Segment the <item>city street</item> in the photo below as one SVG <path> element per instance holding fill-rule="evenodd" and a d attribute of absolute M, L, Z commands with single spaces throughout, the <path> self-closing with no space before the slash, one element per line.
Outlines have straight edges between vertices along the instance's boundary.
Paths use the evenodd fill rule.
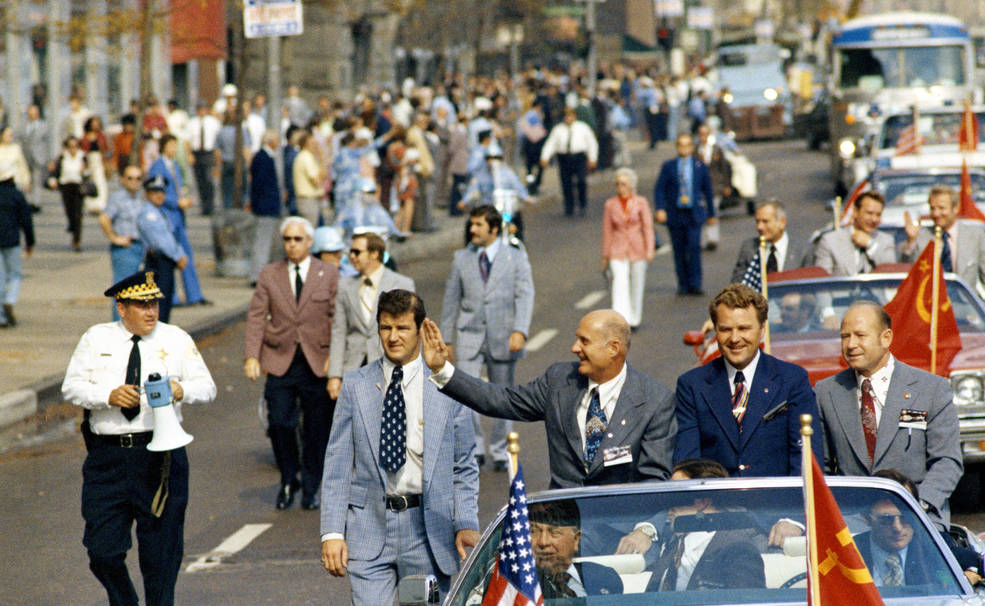
<path fill-rule="evenodd" d="M 185 557 L 176 590 L 179 604 L 342 604 L 348 600 L 347 581 L 330 577 L 319 564 L 319 514 L 296 507 L 280 513 L 273 506 L 279 478 L 257 409 L 263 383 L 245 380 L 242 370 L 243 326 L 240 322 L 198 343 L 218 386 L 218 399 L 207 407 L 185 409 L 184 429 L 196 437 L 188 449 L 191 466 L 191 495 L 185 530 Z M 0 457 L 5 489 L 0 496 L 4 531 L 0 537 L 0 585 L 13 604 L 105 604 L 105 593 L 88 569 L 80 516 L 81 464 L 86 453 L 80 436 L 73 435 Z M 527 242 L 537 293 L 527 357 L 518 364 L 517 381 L 531 381 L 552 361 L 573 359 L 569 350 L 577 321 L 585 311 L 609 305 L 599 257 L 601 202 L 614 192 L 612 172 L 593 176 L 588 218 L 564 219 L 559 202 L 525 210 Z M 649 268 L 643 326 L 633 336 L 629 364 L 672 387 L 678 375 L 696 363 L 692 350 L 680 342 L 684 330 L 696 329 L 707 316 L 707 298 L 677 297 L 671 254 L 658 256 Z M 786 203 L 791 236 L 805 238 L 830 217 L 823 204 L 832 191 L 826 152 L 808 152 L 802 140 L 747 144 L 742 148 L 759 170 L 759 198 L 777 197 Z M 722 241 L 718 250 L 704 254 L 705 290 L 711 296 L 728 280 L 741 241 L 756 232 L 744 206 L 727 210 L 721 222 Z M 403 264 L 399 270 L 413 277 L 432 317 L 438 316 L 451 249 L 429 261 Z M 521 460 L 531 491 L 546 489 L 548 475 L 542 425 L 520 424 Z M 507 474 L 482 471 L 479 520 L 484 526 L 505 502 Z M 656 152 L 639 153 L 640 193 L 650 198 L 659 163 L 670 155 L 672 147 L 666 143 Z M 985 526 L 985 516 L 959 515 L 956 519 L 978 530 Z M 137 572 L 136 548 L 129 551 L 132 574 Z"/>

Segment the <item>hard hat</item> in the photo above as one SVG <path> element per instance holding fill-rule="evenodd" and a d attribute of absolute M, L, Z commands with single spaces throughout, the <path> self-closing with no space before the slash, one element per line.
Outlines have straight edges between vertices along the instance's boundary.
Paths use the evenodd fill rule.
<path fill-rule="evenodd" d="M 337 230 L 333 227 L 329 226 L 323 226 L 315 229 L 311 252 L 316 255 L 322 252 L 337 252 L 345 249 L 345 245 Z"/>
<path fill-rule="evenodd" d="M 222 95 L 226 97 L 230 97 L 238 95 L 238 90 L 235 84 L 229 83 L 222 87 Z"/>

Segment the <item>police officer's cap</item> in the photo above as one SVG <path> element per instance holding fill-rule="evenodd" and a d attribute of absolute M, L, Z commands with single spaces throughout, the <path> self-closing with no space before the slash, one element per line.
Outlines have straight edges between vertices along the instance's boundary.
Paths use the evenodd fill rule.
<path fill-rule="evenodd" d="M 104 292 L 104 296 L 111 297 L 119 301 L 147 301 L 160 299 L 164 296 L 155 282 L 155 271 L 139 271 L 119 281 Z"/>
<path fill-rule="evenodd" d="M 168 179 L 162 175 L 156 175 L 147 178 L 143 183 L 143 187 L 145 191 L 165 191 L 168 186 Z"/>

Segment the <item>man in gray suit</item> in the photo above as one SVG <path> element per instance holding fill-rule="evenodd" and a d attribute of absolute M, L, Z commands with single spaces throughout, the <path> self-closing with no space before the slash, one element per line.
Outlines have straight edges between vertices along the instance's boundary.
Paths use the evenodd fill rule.
<path fill-rule="evenodd" d="M 941 255 L 941 263 L 944 271 L 957 273 L 971 289 L 978 290 L 980 284 L 985 283 L 985 227 L 978 221 L 958 221 L 960 206 L 960 193 L 950 187 L 937 185 L 931 188 L 928 200 L 930 208 L 930 214 L 935 226 L 941 227 L 943 241 Z M 933 228 L 924 229 L 905 211 L 904 216 L 904 227 L 907 237 L 900 250 L 900 261 L 908 263 L 914 262 L 934 236 Z"/>
<path fill-rule="evenodd" d="M 890 318 L 883 308 L 871 301 L 857 301 L 848 309 L 841 323 L 842 353 L 850 368 L 817 383 L 815 390 L 824 434 L 827 472 L 848 475 L 870 475 L 882 469 L 896 469 L 917 484 L 922 505 L 932 520 L 946 529 L 950 523 L 948 499 L 963 473 L 957 414 L 952 401 L 952 389 L 946 379 L 909 366 L 894 358 L 889 350 L 893 337 Z"/>
<path fill-rule="evenodd" d="M 757 205 L 755 213 L 756 229 L 759 235 L 743 241 L 730 280 L 731 284 L 741 282 L 746 272 L 754 262 L 759 263 L 760 238 L 766 238 L 767 272 L 775 272 L 793 269 L 810 265 L 812 260 L 812 251 L 806 242 L 791 238 L 786 231 L 787 219 L 784 204 L 775 198 L 763 201 Z M 754 271 L 758 272 L 759 268 L 755 266 Z"/>
<path fill-rule="evenodd" d="M 414 292 L 415 286 L 413 279 L 387 269 L 382 263 L 386 245 L 381 237 L 373 233 L 354 235 L 349 253 L 353 267 L 360 272 L 358 276 L 340 279 L 333 320 L 327 388 L 331 399 L 338 399 L 343 375 L 382 356 L 383 352 L 377 332 L 376 315 L 377 300 L 380 294 L 398 288 Z"/>
<path fill-rule="evenodd" d="M 571 350 L 578 358 L 577 362 L 552 364 L 543 375 L 526 385 L 509 387 L 484 382 L 454 367 L 437 325 L 428 319 L 424 322 L 422 356 L 434 373 L 431 380 L 445 393 L 466 406 L 488 415 L 522 421 L 544 421 L 551 472 L 550 489 L 665 479 L 669 477 L 677 425 L 672 392 L 663 385 L 630 367 L 626 362 L 630 339 L 629 325 L 621 314 L 612 310 L 598 310 L 586 314 L 579 323 Z"/>
<path fill-rule="evenodd" d="M 441 393 L 428 380 L 429 372 L 420 357 L 420 326 L 425 317 L 424 303 L 413 292 L 397 289 L 380 294 L 377 319 L 384 357 L 346 374 L 336 410 L 324 465 L 321 518 L 322 564 L 333 576 L 349 576 L 353 606 L 392 605 L 400 577 L 415 574 L 435 574 L 443 595 L 448 592 L 450 579 L 466 556 L 466 549 L 479 540 L 477 512 L 478 470 L 474 460 L 474 439 L 469 412 Z"/>
<path fill-rule="evenodd" d="M 877 265 L 897 262 L 896 250 L 892 236 L 877 229 L 880 224 L 885 201 L 884 197 L 878 191 L 866 191 L 859 195 L 854 204 L 854 216 L 851 228 L 838 229 L 825 233 L 817 242 L 814 253 L 814 263 L 835 276 L 851 276 L 869 272 Z"/>
<path fill-rule="evenodd" d="M 456 252 L 446 284 L 441 320 L 442 333 L 450 337 L 449 348 L 453 344 L 457 367 L 467 374 L 478 375 L 484 364 L 492 384 L 513 385 L 516 360 L 522 356 L 530 325 L 534 302 L 534 288 L 530 266 L 526 253 L 520 244 L 508 244 L 500 238 L 502 219 L 500 213 L 492 205 L 481 205 L 470 212 L 471 245 Z M 489 453 L 496 471 L 506 471 L 508 459 L 506 436 L 512 428 L 512 421 L 494 417 L 489 437 Z M 474 412 L 474 428 L 480 467 L 484 461 L 485 442 L 480 423 L 481 415 Z"/>

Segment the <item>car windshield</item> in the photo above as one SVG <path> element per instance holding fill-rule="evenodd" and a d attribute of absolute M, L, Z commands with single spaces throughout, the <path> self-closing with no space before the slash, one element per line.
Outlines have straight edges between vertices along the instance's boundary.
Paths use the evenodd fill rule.
<path fill-rule="evenodd" d="M 780 520 L 804 521 L 802 486 L 747 488 L 715 488 L 716 479 L 699 488 L 691 482 L 687 490 L 596 496 L 536 502 L 529 504 L 532 552 L 545 604 L 672 604 L 677 605 L 805 602 L 806 598 L 806 548 L 803 536 L 786 539 L 783 549 L 766 547 L 769 529 Z M 933 537 L 934 530 L 924 526 L 908 502 L 890 490 L 857 486 L 832 488 L 846 524 L 884 597 L 942 596 L 962 593 L 960 585 Z M 497 561 L 501 521 L 477 552 L 471 567 L 462 573 L 461 584 L 448 604 L 455 606 L 479 606 Z M 621 539 L 643 523 L 651 524 L 658 534 L 646 553 L 615 554 Z M 902 553 L 904 574 L 898 585 L 886 580 L 886 553 Z"/>
<path fill-rule="evenodd" d="M 962 115 L 961 111 L 938 113 L 918 113 L 918 129 L 924 146 L 935 145 L 948 145 L 957 146 L 961 127 Z M 913 114 L 899 114 L 887 117 L 883 126 L 878 145 L 878 149 L 894 149 L 902 131 L 913 125 Z M 975 113 L 979 124 L 985 123 L 985 112 L 980 111 Z M 985 141 L 985 129 L 979 128 L 979 142 Z"/>
<path fill-rule="evenodd" d="M 877 176 L 874 181 L 876 189 L 883 194 L 887 202 L 887 206 L 921 207 L 916 210 L 921 214 L 929 214 L 929 207 L 928 198 L 931 187 L 938 185 L 947 186 L 959 191 L 961 186 L 961 176 L 959 172 L 940 174 L 906 174 Z M 970 178 L 972 198 L 976 204 L 985 204 L 985 173 L 974 172 L 969 174 Z"/>
<path fill-rule="evenodd" d="M 833 312 L 835 317 L 841 318 L 853 302 L 859 300 L 871 300 L 883 305 L 893 298 L 901 280 L 897 278 L 864 280 L 838 280 L 808 283 L 770 283 L 769 312 L 771 337 L 777 340 L 801 340 L 805 332 L 828 332 L 832 337 L 838 334 L 837 330 L 823 328 L 822 319 Z M 985 318 L 972 293 L 961 283 L 954 280 L 947 280 L 947 291 L 961 335 L 972 333 L 985 333 Z"/>
<path fill-rule="evenodd" d="M 840 50 L 840 87 L 846 89 L 857 88 L 874 91 L 884 88 L 899 88 L 964 85 L 966 80 L 965 70 L 962 60 L 964 48 L 959 45 L 945 46 L 884 48 L 848 48 Z"/>

